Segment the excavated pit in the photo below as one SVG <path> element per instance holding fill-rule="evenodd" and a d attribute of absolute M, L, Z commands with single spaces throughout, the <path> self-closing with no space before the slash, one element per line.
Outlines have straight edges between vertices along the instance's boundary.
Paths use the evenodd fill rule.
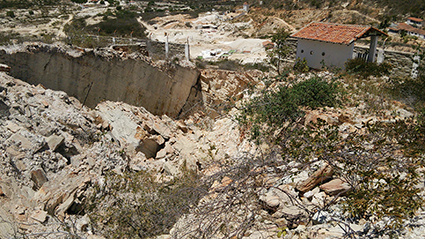
<path fill-rule="evenodd" d="M 152 113 L 157 115 L 166 114 L 171 117 L 176 117 L 186 102 L 193 87 L 197 88 L 199 73 L 195 68 L 164 64 L 159 67 L 154 66 L 143 56 L 139 54 L 128 54 L 108 49 L 95 50 L 77 49 L 41 44 L 30 44 L 19 46 L 18 50 L 9 48 L 0 49 L 0 62 L 11 67 L 9 75 L 35 85 L 41 84 L 47 88 L 64 91 L 69 95 L 75 97 L 89 107 L 93 108 L 100 102 L 105 100 L 120 101 L 137 106 L 142 106 Z"/>

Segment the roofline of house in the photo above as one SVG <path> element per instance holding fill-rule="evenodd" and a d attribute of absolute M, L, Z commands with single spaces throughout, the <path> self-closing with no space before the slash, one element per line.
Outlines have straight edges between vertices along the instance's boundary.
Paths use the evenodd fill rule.
<path fill-rule="evenodd" d="M 425 30 L 424 30 L 417 28 L 414 27 L 408 24 L 404 23 L 398 23 L 396 27 L 390 28 L 389 29 L 397 31 L 405 30 L 403 31 L 413 32 L 418 34 L 423 35 L 425 36 Z"/>
<path fill-rule="evenodd" d="M 291 33 L 291 37 L 298 39 L 303 39 L 329 43 L 343 45 L 349 45 L 356 41 L 357 40 L 363 38 L 363 35 L 367 33 L 368 31 L 373 30 L 378 32 L 379 33 L 388 37 L 388 34 L 384 32 L 383 31 L 369 25 L 363 25 L 343 24 L 333 23 L 321 22 L 314 21 L 312 22 L 302 28 L 298 31 L 292 34 Z M 320 40 L 309 38 L 308 38 L 293 36 L 297 33 L 303 29 L 314 23 L 321 23 L 330 25 L 341 26 L 360 27 L 365 27 L 366 29 L 362 31 L 362 32 L 355 36 L 357 38 L 352 40 L 348 43 L 337 43 L 329 41 Z"/>
<path fill-rule="evenodd" d="M 424 21 L 424 20 L 419 18 L 413 17 L 409 17 L 406 19 L 411 20 L 412 20 L 416 22 L 420 22 L 420 23 Z"/>

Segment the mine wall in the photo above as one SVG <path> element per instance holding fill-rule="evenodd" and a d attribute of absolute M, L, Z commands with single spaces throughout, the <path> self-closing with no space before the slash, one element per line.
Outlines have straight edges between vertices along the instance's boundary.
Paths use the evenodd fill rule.
<path fill-rule="evenodd" d="M 137 106 L 142 106 L 156 115 L 166 114 L 171 117 L 176 117 L 188 98 L 192 87 L 196 85 L 200 74 L 198 70 L 177 65 L 169 65 L 157 67 L 140 57 L 122 57 L 117 53 L 110 50 L 72 50 L 50 45 L 28 45 L 16 52 L 8 52 L 0 49 L 0 62 L 11 66 L 10 74 L 14 77 L 35 85 L 41 84 L 47 88 L 64 91 L 78 99 L 86 105 L 93 108 L 100 102 L 105 100 L 120 101 Z"/>

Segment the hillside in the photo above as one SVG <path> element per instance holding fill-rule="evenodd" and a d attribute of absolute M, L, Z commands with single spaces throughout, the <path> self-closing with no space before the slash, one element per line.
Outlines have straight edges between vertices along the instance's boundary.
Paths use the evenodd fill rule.
<path fill-rule="evenodd" d="M 425 57 L 425 49 L 417 47 L 423 40 L 393 35 L 377 44 L 385 58 L 382 63 L 367 63 L 359 59 L 349 60 L 344 70 L 322 63 L 321 69 L 309 69 L 305 60 L 295 60 L 296 39 L 285 38 L 312 21 L 380 26 L 385 19 L 389 22 L 423 14 L 423 3 L 418 1 L 398 8 L 395 1 L 350 0 L 346 2 L 308 0 L 252 1 L 248 13 L 242 9 L 242 1 L 103 1 L 84 3 L 80 1 L 40 1 L 4 0 L 0 3 L 0 156 L 0 238 L 57 239 L 107 239 L 111 238 L 188 239 L 407 238 L 422 238 L 425 232 L 425 69 L 417 54 Z M 367 38 L 356 42 L 353 53 L 366 53 L 369 43 Z M 285 39 L 280 49 L 269 47 L 277 40 Z M 285 56 L 276 55 L 279 49 Z"/>
<path fill-rule="evenodd" d="M 304 73 L 293 71 L 278 77 L 258 71 L 241 72 L 208 69 L 200 71 L 199 86 L 189 87 L 195 94 L 188 98 L 181 119 L 153 115 L 145 109 L 120 102 L 103 101 L 92 109 L 82 105 L 78 100 L 64 92 L 47 89 L 42 85 L 34 86 L 0 72 L 0 124 L 1 142 L 0 215 L 1 237 L 54 238 L 245 238 L 296 238 L 300 237 L 339 238 L 349 235 L 360 237 L 397 236 L 415 238 L 421 235 L 425 227 L 424 213 L 420 208 L 423 202 L 423 147 L 424 130 L 423 115 L 415 110 L 423 103 L 422 85 L 415 81 L 391 82 L 387 76 L 379 77 L 348 74 L 339 75 L 327 71 Z"/>

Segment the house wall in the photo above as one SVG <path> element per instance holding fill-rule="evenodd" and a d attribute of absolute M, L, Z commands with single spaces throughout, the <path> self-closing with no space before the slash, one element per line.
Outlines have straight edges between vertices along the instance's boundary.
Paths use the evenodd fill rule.
<path fill-rule="evenodd" d="M 425 35 L 421 34 L 415 32 L 407 31 L 407 34 L 413 36 L 415 36 L 422 39 L 425 39 Z"/>
<path fill-rule="evenodd" d="M 392 73 L 391 71 L 392 76 L 401 77 L 409 77 L 412 71 L 412 67 L 414 63 L 414 54 L 412 53 L 395 51 L 385 50 L 382 57 L 381 61 L 386 62 L 391 64 L 393 68 Z M 297 49 L 297 43 L 298 39 L 290 38 L 287 42 L 291 49 L 291 53 L 286 59 L 286 66 L 291 67 L 294 65 L 296 57 Z M 361 46 L 354 46 L 354 55 L 360 54 L 368 54 L 369 50 L 369 47 Z M 377 51 L 382 51 L 379 47 Z M 380 60 L 379 57 L 380 52 L 378 55 L 378 60 Z"/>
<path fill-rule="evenodd" d="M 328 67 L 336 67 L 344 69 L 344 64 L 347 59 L 353 59 L 353 53 L 354 43 L 347 45 L 328 43 L 317 41 L 299 39 L 298 42 L 297 51 L 296 55 L 297 59 L 306 59 L 308 66 L 312 68 L 318 69 L 322 68 L 322 61 Z"/>
<path fill-rule="evenodd" d="M 424 22 L 425 21 L 419 22 L 408 19 L 406 23 L 413 26 L 418 27 L 419 27 L 423 26 Z"/>

